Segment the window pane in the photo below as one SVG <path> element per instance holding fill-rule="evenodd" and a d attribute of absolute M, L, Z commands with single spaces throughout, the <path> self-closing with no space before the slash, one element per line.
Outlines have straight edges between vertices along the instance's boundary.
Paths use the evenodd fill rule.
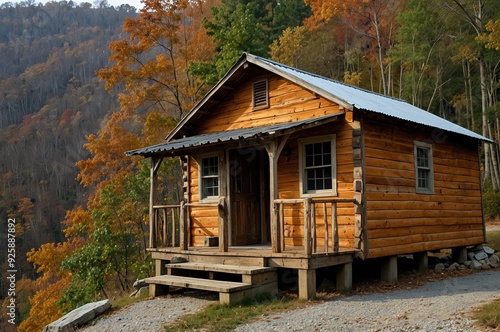
<path fill-rule="evenodd" d="M 202 159 L 201 176 L 201 187 L 202 199 L 207 197 L 218 196 L 218 157 L 211 157 Z"/>
<path fill-rule="evenodd" d="M 331 190 L 333 186 L 332 181 L 333 174 L 332 165 L 332 146 L 330 141 L 323 142 L 308 144 L 304 145 L 305 159 L 305 171 L 304 173 L 305 177 L 304 182 L 306 186 L 305 191 L 306 192 L 321 190 Z"/>
<path fill-rule="evenodd" d="M 429 167 L 429 155 L 428 157 L 429 150 L 427 149 L 421 148 L 417 148 L 417 166 L 420 167 Z"/>

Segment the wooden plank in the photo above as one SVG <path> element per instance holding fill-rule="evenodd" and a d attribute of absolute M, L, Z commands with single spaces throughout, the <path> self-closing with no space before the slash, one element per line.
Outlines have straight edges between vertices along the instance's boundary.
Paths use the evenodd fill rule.
<path fill-rule="evenodd" d="M 181 276 L 165 275 L 160 276 L 150 277 L 145 279 L 146 283 L 152 284 L 156 284 L 179 287 L 186 288 L 197 289 L 209 291 L 229 293 L 247 289 L 251 288 L 251 285 L 249 284 L 234 282 L 205 279 L 194 278 L 190 277 Z"/>
<path fill-rule="evenodd" d="M 235 265 L 212 264 L 208 263 L 198 263 L 186 262 L 184 263 L 170 263 L 166 265 L 168 269 L 169 268 L 184 269 L 200 271 L 207 271 L 229 273 L 233 274 L 252 275 L 262 273 L 275 271 L 276 269 L 272 267 L 249 266 Z"/>
<path fill-rule="evenodd" d="M 185 202 L 181 200 L 180 205 L 179 221 L 180 225 L 179 227 L 180 229 L 180 243 L 179 245 L 182 250 L 186 250 L 188 249 L 189 241 L 189 232 Z"/>
<path fill-rule="evenodd" d="M 305 218 L 304 225 L 304 241 L 305 251 L 306 255 L 310 255 L 312 254 L 311 241 L 311 232 L 310 234 L 311 228 L 311 200 L 312 199 L 308 198 L 305 203 L 304 206 L 304 220 Z"/>

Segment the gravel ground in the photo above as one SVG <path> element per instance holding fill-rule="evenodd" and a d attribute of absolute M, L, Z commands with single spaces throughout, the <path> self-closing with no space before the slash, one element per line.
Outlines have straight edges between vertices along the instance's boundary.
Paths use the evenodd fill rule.
<path fill-rule="evenodd" d="M 95 321 L 92 325 L 84 327 L 78 331 L 83 332 L 156 332 L 165 331 L 164 326 L 169 322 L 183 315 L 197 312 L 201 310 L 207 305 L 216 301 L 212 299 L 193 297 L 171 296 L 166 297 L 159 297 L 138 302 L 121 309 L 118 311 Z"/>
<path fill-rule="evenodd" d="M 342 296 L 305 308 L 263 317 L 260 321 L 237 328 L 237 332 L 272 331 L 401 331 L 477 331 L 470 316 L 473 308 L 489 302 L 496 298 L 500 298 L 500 269 L 454 278 L 431 282 L 417 288 L 365 295 Z M 176 296 L 157 298 L 136 303 L 114 313 L 81 330 L 85 332 L 111 332 L 164 331 L 163 326 L 170 321 L 182 315 L 199 311 L 215 299 Z"/>
<path fill-rule="evenodd" d="M 440 281 L 430 282 L 418 288 L 407 290 L 400 290 L 382 294 L 359 295 L 335 298 L 321 304 L 276 315 L 269 316 L 264 320 L 237 328 L 237 332 L 258 331 L 478 331 L 470 317 L 473 308 L 489 302 L 496 298 L 500 298 L 500 270 L 494 270 Z"/>

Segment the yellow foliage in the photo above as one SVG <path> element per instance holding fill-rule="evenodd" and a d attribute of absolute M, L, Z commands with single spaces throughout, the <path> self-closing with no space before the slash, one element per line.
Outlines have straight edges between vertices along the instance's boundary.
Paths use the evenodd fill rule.
<path fill-rule="evenodd" d="M 286 28 L 282 33 L 280 37 L 271 44 L 270 49 L 270 55 L 273 60 L 280 62 L 287 65 L 297 67 L 297 59 L 300 53 L 307 29 L 301 25 L 300 27 Z"/>
<path fill-rule="evenodd" d="M 485 44 L 485 47 L 493 49 L 500 50 L 500 19 L 499 19 L 495 21 L 490 21 L 485 25 L 485 29 L 487 32 L 477 37 L 477 40 Z"/>
<path fill-rule="evenodd" d="M 361 82 L 362 74 L 363 73 L 359 71 L 357 72 L 346 71 L 344 74 L 343 79 L 344 82 L 351 85 L 359 86 Z"/>
<path fill-rule="evenodd" d="M 30 316 L 18 326 L 18 331 L 23 332 L 42 331 L 46 325 L 60 318 L 64 314 L 57 304 L 64 291 L 68 286 L 71 278 L 68 276 L 53 283 L 49 284 L 41 290 L 36 293 L 30 300 L 31 305 Z"/>

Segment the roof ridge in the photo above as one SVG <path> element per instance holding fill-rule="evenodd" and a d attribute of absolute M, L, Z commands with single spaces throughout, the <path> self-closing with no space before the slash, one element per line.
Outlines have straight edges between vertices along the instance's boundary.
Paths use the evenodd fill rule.
<path fill-rule="evenodd" d="M 311 76 L 345 86 L 346 87 L 355 89 L 364 92 L 383 97 L 410 104 L 409 102 L 403 99 L 392 96 L 385 95 L 381 93 L 373 91 L 356 86 L 343 82 L 330 78 L 326 77 L 294 67 L 283 64 L 273 60 L 268 59 L 248 53 L 247 52 L 247 56 L 252 57 L 260 61 L 267 62 L 275 66 L 284 67 L 292 71 L 300 72 L 300 73 Z"/>

